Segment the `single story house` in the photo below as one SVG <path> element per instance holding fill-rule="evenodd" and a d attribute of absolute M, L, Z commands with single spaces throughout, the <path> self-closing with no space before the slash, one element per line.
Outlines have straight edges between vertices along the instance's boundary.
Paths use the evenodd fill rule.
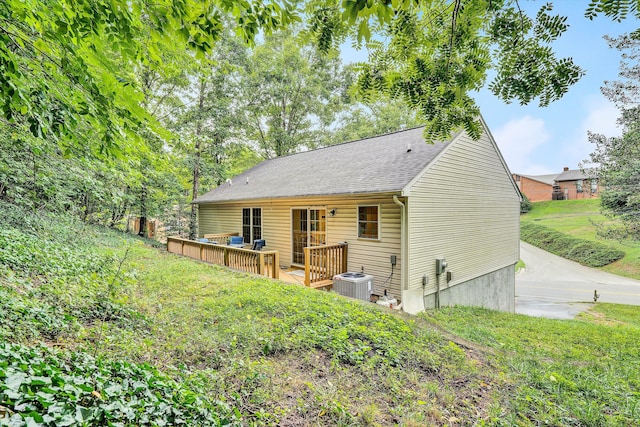
<path fill-rule="evenodd" d="M 598 179 L 592 171 L 572 170 L 565 166 L 563 172 L 555 177 L 555 184 L 554 191 L 555 195 L 554 200 L 570 200 L 595 198 L 599 197 L 599 192 L 600 188 Z"/>
<path fill-rule="evenodd" d="M 521 192 L 532 202 L 552 200 L 571 200 L 580 199 L 597 198 L 601 188 L 597 177 L 593 171 L 585 171 L 578 169 L 572 170 L 565 166 L 563 172 L 559 174 L 537 175 L 531 175 L 513 174 L 513 177 Z"/>
<path fill-rule="evenodd" d="M 519 214 L 520 194 L 509 170 L 486 124 L 482 120 L 483 134 L 476 142 L 465 132 L 456 133 L 447 141 L 428 144 L 423 137 L 424 128 L 416 128 L 266 160 L 196 199 L 199 217 L 199 235 L 238 232 L 246 242 L 264 238 L 268 250 L 279 250 L 280 265 L 284 267 L 304 265 L 304 246 L 348 244 L 347 270 L 372 275 L 375 295 L 388 294 L 401 301 L 405 311 L 412 313 L 443 305 L 473 305 L 506 311 L 515 311 L 515 265 L 519 258 Z"/>
<path fill-rule="evenodd" d="M 528 175 L 513 174 L 514 179 L 521 192 L 527 197 L 529 201 L 534 202 L 550 200 L 552 199 L 553 187 L 557 174 L 532 176 Z"/>

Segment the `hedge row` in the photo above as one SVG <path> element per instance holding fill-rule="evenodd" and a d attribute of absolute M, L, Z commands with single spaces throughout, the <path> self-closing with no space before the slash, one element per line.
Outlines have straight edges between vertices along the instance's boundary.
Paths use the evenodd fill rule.
<path fill-rule="evenodd" d="M 521 240 L 557 255 L 591 267 L 600 267 L 609 264 L 622 258 L 625 254 L 623 251 L 615 249 L 603 244 L 597 242 L 580 239 L 566 235 L 541 225 L 532 223 L 521 223 Z"/>

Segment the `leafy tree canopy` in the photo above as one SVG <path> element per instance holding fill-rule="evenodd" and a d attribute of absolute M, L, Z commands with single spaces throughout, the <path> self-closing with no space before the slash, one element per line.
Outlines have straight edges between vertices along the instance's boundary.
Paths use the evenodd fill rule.
<path fill-rule="evenodd" d="M 78 131 L 79 127 L 90 127 L 96 131 L 100 139 L 99 149 L 119 155 L 119 143 L 126 139 L 130 141 L 143 129 L 157 131 L 161 129 L 151 116 L 140 105 L 144 101 L 141 89 L 135 83 L 135 68 L 143 66 L 161 69 L 163 65 L 162 53 L 167 46 L 182 45 L 199 55 L 210 50 L 222 30 L 222 16 L 233 16 L 236 31 L 248 42 L 260 31 L 269 31 L 292 22 L 296 17 L 286 2 L 274 1 L 258 2 L 223 0 L 185 1 L 160 0 L 149 2 L 142 0 L 8 0 L 0 3 L 0 93 L 2 117 L 9 125 L 27 129 L 34 135 L 59 139 L 62 145 L 88 142 Z"/>
<path fill-rule="evenodd" d="M 535 17 L 529 17 L 520 8 L 517 0 L 452 0 L 443 2 L 398 0 L 267 0 L 258 2 L 245 0 L 160 0 L 149 2 L 142 0 L 7 0 L 0 3 L 0 90 L 2 118 L 8 125 L 25 129 L 34 135 L 56 138 L 63 147 L 86 144 L 87 139 L 81 129 L 91 128 L 98 139 L 100 150 L 118 154 L 122 141 L 135 141 L 139 133 L 159 133 L 162 129 L 142 105 L 144 97 L 135 77 L 135 68 L 143 66 L 160 69 L 164 66 L 162 53 L 166 47 L 180 45 L 200 56 L 211 49 L 223 30 L 228 16 L 233 30 L 249 44 L 261 33 L 268 33 L 304 20 L 308 34 L 325 51 L 349 38 L 370 50 L 369 61 L 361 66 L 358 87 L 364 99 L 376 92 L 404 101 L 427 118 L 427 133 L 433 138 L 447 136 L 453 129 L 464 127 L 473 135 L 478 135 L 477 106 L 468 93 L 484 85 L 490 68 L 496 73 L 488 87 L 505 102 L 528 103 L 536 99 L 543 106 L 561 97 L 584 72 L 569 58 L 557 58 L 550 46 L 567 28 L 566 19 L 552 14 L 551 5 L 543 5 Z M 602 13 L 615 19 L 638 14 L 636 3 L 630 0 L 592 0 L 586 12 L 589 17 Z"/>
<path fill-rule="evenodd" d="M 427 124 L 425 136 L 431 139 L 448 138 L 452 130 L 464 127 L 474 138 L 480 135 L 480 126 L 477 119 L 479 111 L 470 93 L 478 90 L 485 85 L 489 70 L 494 69 L 495 76 L 488 86 L 494 94 L 506 102 L 527 104 L 537 99 L 542 107 L 560 98 L 584 73 L 570 58 L 557 58 L 550 46 L 568 27 L 565 17 L 552 15 L 552 4 L 543 5 L 535 17 L 529 17 L 521 10 L 517 1 L 499 1 L 487 0 L 438 2 L 384 1 L 355 0 L 344 2 L 336 1 L 313 16 L 311 31 L 321 46 L 329 45 L 334 34 L 352 35 L 358 43 L 367 47 L 370 53 L 368 62 L 360 66 L 357 87 L 365 100 L 378 93 L 403 101 L 422 114 Z M 330 28 L 338 28 L 343 30 L 331 32 Z"/>
<path fill-rule="evenodd" d="M 266 38 L 253 49 L 248 60 L 249 65 L 241 75 L 240 81 L 239 112 L 243 119 L 244 133 L 242 138 L 252 142 L 263 157 L 268 158 L 286 155 L 297 151 L 300 147 L 314 148 L 320 145 L 347 98 L 346 92 L 349 79 L 349 72 L 343 69 L 338 53 L 334 50 L 322 54 L 314 45 L 304 42 L 295 31 L 286 30 Z"/>
<path fill-rule="evenodd" d="M 608 212 L 622 220 L 627 227 L 627 232 L 640 239 L 640 72 L 640 66 L 638 62 L 640 58 L 640 38 L 635 34 L 612 38 L 607 38 L 610 46 L 621 51 L 623 59 L 620 68 L 620 80 L 607 82 L 602 89 L 603 94 L 620 109 L 621 116 L 618 121 L 624 131 L 621 137 L 609 137 L 599 134 L 589 134 L 589 141 L 596 145 L 591 157 L 591 161 L 597 165 L 599 176 L 604 186 L 600 198 L 602 207 Z"/>

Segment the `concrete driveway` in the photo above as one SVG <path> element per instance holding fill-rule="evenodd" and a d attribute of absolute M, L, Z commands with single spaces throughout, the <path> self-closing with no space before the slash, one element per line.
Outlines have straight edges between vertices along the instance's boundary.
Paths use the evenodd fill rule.
<path fill-rule="evenodd" d="M 521 241 L 520 248 L 520 258 L 526 263 L 526 268 L 516 274 L 516 313 L 543 317 L 563 319 L 570 319 L 582 311 L 587 309 L 592 305 L 595 291 L 599 294 L 598 302 L 606 302 L 635 305 L 640 305 L 640 281 L 611 274 L 595 269 L 584 266 L 557 256 Z"/>

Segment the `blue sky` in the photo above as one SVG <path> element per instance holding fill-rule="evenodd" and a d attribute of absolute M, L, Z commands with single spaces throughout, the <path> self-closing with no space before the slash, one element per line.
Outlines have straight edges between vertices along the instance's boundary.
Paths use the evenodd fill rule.
<path fill-rule="evenodd" d="M 621 53 L 609 48 L 603 35 L 616 36 L 640 28 L 640 20 L 628 19 L 620 23 L 601 16 L 591 22 L 583 16 L 588 2 L 584 0 L 555 0 L 553 12 L 568 17 L 569 30 L 552 45 L 558 57 L 570 57 L 586 71 L 586 75 L 560 100 L 545 108 L 540 108 L 535 102 L 527 106 L 516 104 L 505 104 L 485 89 L 472 95 L 480 106 L 481 112 L 499 146 L 511 172 L 532 175 L 560 173 L 565 165 L 576 170 L 580 162 L 587 159 L 592 149 L 587 137 L 587 131 L 602 133 L 608 136 L 618 135 L 620 131 L 616 125 L 618 111 L 599 91 L 605 80 L 617 80 Z M 520 1 L 522 6 L 532 17 L 547 0 Z M 349 56 L 349 60 L 366 60 L 364 53 L 347 49 L 342 54 L 343 58 Z"/>
<path fill-rule="evenodd" d="M 618 23 L 601 16 L 592 22 L 583 16 L 587 1 L 564 0 L 554 2 L 554 12 L 568 17 L 569 30 L 553 45 L 557 55 L 563 57 L 571 56 L 587 73 L 561 100 L 541 109 L 536 103 L 524 107 L 517 104 L 506 105 L 493 96 L 488 90 L 484 90 L 475 97 L 483 115 L 512 172 L 534 175 L 561 172 L 564 166 L 574 169 L 578 168 L 578 163 L 587 159 L 592 149 L 587 137 L 587 131 L 602 133 L 608 136 L 620 135 L 620 131 L 616 124 L 619 112 L 599 91 L 605 80 L 617 80 L 620 61 L 620 52 L 608 46 L 602 35 L 616 36 L 640 28 L 640 22 L 634 18 Z M 527 11 L 536 10 L 545 2 L 539 1 L 521 2 Z"/>

